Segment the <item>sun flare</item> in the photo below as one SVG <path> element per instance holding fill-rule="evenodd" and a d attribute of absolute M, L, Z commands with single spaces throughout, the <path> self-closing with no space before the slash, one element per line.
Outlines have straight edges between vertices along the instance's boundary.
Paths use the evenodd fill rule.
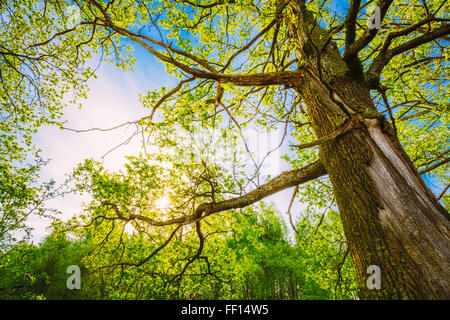
<path fill-rule="evenodd" d="M 170 199 L 167 195 L 163 195 L 155 201 L 155 207 L 160 210 L 166 210 L 169 208 L 170 204 Z"/>

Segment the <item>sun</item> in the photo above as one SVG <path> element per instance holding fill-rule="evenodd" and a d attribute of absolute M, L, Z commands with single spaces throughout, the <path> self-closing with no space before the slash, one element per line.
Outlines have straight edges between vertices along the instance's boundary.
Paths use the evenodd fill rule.
<path fill-rule="evenodd" d="M 160 210 L 166 210 L 169 208 L 170 204 L 170 199 L 167 195 L 163 195 L 155 201 L 155 207 Z"/>

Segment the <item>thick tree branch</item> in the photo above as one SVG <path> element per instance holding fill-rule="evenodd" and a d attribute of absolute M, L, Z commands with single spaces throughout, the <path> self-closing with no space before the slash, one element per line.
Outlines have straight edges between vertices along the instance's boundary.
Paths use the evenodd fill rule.
<path fill-rule="evenodd" d="M 372 29 L 367 29 L 363 35 L 357 40 L 348 48 L 346 48 L 344 55 L 344 59 L 357 55 L 357 53 L 369 44 L 375 37 L 380 29 L 374 28 Z M 381 0 L 377 2 L 377 5 L 380 9 L 380 17 L 381 21 L 383 20 L 391 4 L 392 4 L 393 0 Z"/>
<path fill-rule="evenodd" d="M 279 175 L 267 183 L 242 196 L 214 203 L 205 203 L 199 206 L 196 210 L 196 214 L 205 216 L 214 213 L 232 209 L 243 208 L 280 191 L 309 181 L 325 175 L 326 171 L 320 161 L 316 161 L 316 162 L 299 169 L 284 172 Z"/>
<path fill-rule="evenodd" d="M 356 20 L 358 15 L 361 2 L 361 0 L 351 0 L 350 7 L 348 11 L 347 15 L 345 19 L 344 24 L 346 28 L 345 39 L 345 48 L 349 48 L 354 42 L 356 37 Z"/>
<path fill-rule="evenodd" d="M 200 4 L 196 2 L 185 0 L 183 0 L 178 2 L 183 3 L 184 3 L 194 7 L 196 7 L 204 9 L 210 9 L 217 6 L 222 5 L 224 5 L 233 4 L 237 2 L 234 0 L 229 0 L 227 1 L 223 0 L 219 0 L 213 3 L 209 4 Z"/>
<path fill-rule="evenodd" d="M 305 74 L 303 70 L 274 72 L 257 74 L 226 74 L 202 70 L 190 67 L 171 57 L 169 57 L 159 52 L 135 35 L 127 31 L 123 33 L 127 37 L 143 46 L 146 50 L 156 57 L 163 61 L 171 64 L 197 78 L 208 79 L 217 81 L 223 83 L 229 82 L 239 86 L 257 86 L 280 85 L 292 85 L 298 83 Z"/>
<path fill-rule="evenodd" d="M 118 207 L 118 206 L 110 202 L 102 202 L 102 205 L 111 207 L 116 212 L 116 217 L 107 219 L 112 220 L 116 219 L 126 221 L 139 220 L 153 226 L 166 226 L 175 224 L 184 225 L 192 223 L 203 219 L 211 214 L 228 210 L 242 208 L 251 205 L 264 198 L 274 194 L 280 191 L 309 181 L 325 175 L 327 172 L 319 160 L 302 168 L 284 172 L 265 184 L 244 195 L 230 199 L 217 202 L 203 203 L 199 205 L 191 215 L 182 217 L 164 220 L 155 220 L 139 214 L 130 214 L 124 215 Z"/>
<path fill-rule="evenodd" d="M 291 145 L 294 147 L 301 149 L 309 148 L 315 146 L 317 146 L 330 141 L 355 128 L 359 126 L 359 120 L 356 118 L 352 118 L 352 119 L 342 126 L 335 131 L 327 135 L 312 142 L 298 145 Z"/>
<path fill-rule="evenodd" d="M 143 35 L 137 34 L 116 25 L 108 14 L 98 2 L 90 0 L 101 12 L 104 18 L 102 21 L 106 27 L 110 28 L 122 35 L 139 44 L 155 57 L 178 68 L 187 73 L 197 78 L 208 79 L 224 83 L 229 82 L 239 86 L 258 86 L 281 85 L 296 85 L 304 75 L 304 70 L 274 72 L 270 73 L 252 74 L 224 74 L 216 71 L 209 62 L 196 56 L 170 46 L 162 42 Z M 195 62 L 206 69 L 207 71 L 191 67 L 170 56 L 165 55 L 150 46 L 146 41 L 153 43 L 166 49 L 171 52 L 178 54 Z M 273 25 L 275 21 L 263 30 L 261 35 L 268 31 Z"/>
<path fill-rule="evenodd" d="M 450 24 L 447 24 L 430 32 L 408 41 L 394 48 L 388 50 L 389 45 L 394 37 L 400 36 L 411 32 L 417 28 L 420 24 L 416 24 L 406 29 L 389 35 L 380 53 L 373 61 L 365 75 L 367 83 L 368 83 L 371 89 L 377 89 L 382 70 L 389 62 L 393 58 L 397 55 L 417 47 L 428 42 L 444 37 L 450 34 Z M 420 25 L 424 24 L 423 20 Z M 408 33 L 407 30 L 411 30 Z"/>
<path fill-rule="evenodd" d="M 419 171 L 420 174 L 424 174 L 433 170 L 441 166 L 446 164 L 446 163 L 450 162 L 450 158 L 445 158 L 445 159 L 435 164 L 424 169 Z"/>
<path fill-rule="evenodd" d="M 380 29 L 376 29 L 378 28 L 367 29 L 362 36 L 361 36 L 354 42 L 355 32 L 356 17 L 359 10 L 359 4 L 358 6 L 358 10 L 355 14 L 356 7 L 355 9 L 356 3 L 352 3 L 352 5 L 350 8 L 348 19 L 348 24 L 346 36 L 346 45 L 343 57 L 344 60 L 348 66 L 352 74 L 362 75 L 362 67 L 361 62 L 358 57 L 358 52 L 364 48 L 374 39 Z M 376 5 L 380 8 L 380 20 L 383 20 L 393 0 L 379 0 Z"/>
<path fill-rule="evenodd" d="M 395 56 L 401 53 L 409 50 L 436 39 L 450 35 L 450 24 L 448 24 L 431 32 L 418 37 L 387 51 L 386 58 L 389 60 Z"/>

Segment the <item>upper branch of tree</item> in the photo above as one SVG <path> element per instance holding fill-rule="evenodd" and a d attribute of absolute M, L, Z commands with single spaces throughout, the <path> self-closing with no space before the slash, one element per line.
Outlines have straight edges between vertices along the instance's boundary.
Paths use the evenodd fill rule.
<path fill-rule="evenodd" d="M 226 74 L 206 71 L 190 67 L 173 58 L 162 54 L 136 36 L 129 32 L 128 32 L 127 36 L 132 40 L 140 44 L 152 54 L 163 61 L 172 64 L 185 72 L 197 78 L 208 79 L 217 81 L 221 83 L 227 83 L 229 82 L 239 86 L 257 86 L 280 85 L 291 85 L 299 82 L 305 74 L 303 70 L 274 72 L 257 74 Z"/>
<path fill-rule="evenodd" d="M 229 1 L 221 0 L 217 0 L 217 1 L 210 4 L 202 4 L 192 1 L 185 0 L 181 0 L 180 3 L 184 3 L 194 7 L 196 7 L 204 9 L 209 9 L 219 5 L 224 5 L 233 4 L 237 2 L 234 0 L 227 0 Z"/>
<path fill-rule="evenodd" d="M 129 30 L 117 26 L 102 6 L 94 0 L 90 0 L 101 12 L 103 16 L 102 21 L 106 27 L 110 28 L 120 34 L 139 44 L 157 58 L 176 67 L 189 74 L 197 78 L 208 79 L 223 83 L 229 82 L 239 86 L 257 86 L 280 85 L 291 85 L 299 82 L 301 78 L 304 74 L 303 70 L 274 72 L 257 74 L 226 74 L 216 71 L 209 62 L 196 56 L 168 45 L 145 35 L 135 33 Z M 205 69 L 205 70 L 194 68 L 178 60 L 172 56 L 163 54 L 151 46 L 146 41 L 155 44 L 164 48 L 170 52 L 175 53 L 191 60 Z M 261 35 L 269 30 L 275 23 L 275 20 L 263 30 Z"/>
<path fill-rule="evenodd" d="M 345 39 L 345 47 L 348 48 L 355 42 L 356 34 L 356 20 L 358 15 L 361 2 L 361 0 L 352 0 L 347 15 L 345 19 L 344 24 L 346 28 Z"/>
<path fill-rule="evenodd" d="M 344 53 L 343 58 L 353 73 L 357 73 L 358 74 L 362 72 L 361 62 L 358 57 L 358 53 L 370 43 L 375 37 L 380 29 L 375 28 L 369 29 L 369 28 L 355 41 L 356 16 L 359 10 L 359 3 L 357 9 L 356 7 L 358 0 L 354 3 L 352 2 L 348 15 L 346 19 L 346 26 L 347 32 L 345 42 L 346 40 L 346 45 Z M 376 5 L 380 8 L 380 20 L 383 20 L 393 0 L 379 0 Z"/>

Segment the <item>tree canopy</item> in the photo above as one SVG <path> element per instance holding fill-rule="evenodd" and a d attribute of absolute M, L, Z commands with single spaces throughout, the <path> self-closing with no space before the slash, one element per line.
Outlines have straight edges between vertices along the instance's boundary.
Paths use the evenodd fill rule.
<path fill-rule="evenodd" d="M 423 203 L 450 208 L 448 165 L 449 118 L 448 113 L 449 2 L 442 0 L 312 1 L 292 0 L 120 1 L 0 0 L 1 159 L 1 208 L 0 242 L 6 244 L 32 211 L 44 214 L 42 199 L 56 195 L 52 183 L 39 182 L 39 168 L 44 164 L 31 139 L 42 125 L 56 125 L 80 134 L 129 126 L 135 128 L 131 137 L 142 141 L 142 154 L 130 157 L 122 172 L 110 172 L 94 159 L 88 159 L 72 171 L 72 191 L 88 193 L 92 200 L 70 222 L 54 224 L 54 233 L 38 247 L 22 243 L 7 254 L 0 271 L 23 284 L 14 274 L 30 274 L 19 268 L 31 268 L 33 288 L 26 292 L 32 297 L 66 297 L 61 288 L 47 289 L 43 283 L 60 281 L 53 268 L 61 268 L 65 254 L 77 258 L 89 272 L 90 291 L 85 297 L 106 298 L 326 298 L 358 298 L 357 278 L 361 289 L 366 265 L 358 255 L 361 247 L 346 244 L 363 226 L 344 215 L 364 203 L 364 213 L 391 206 L 384 193 L 376 191 L 372 197 L 344 200 L 357 188 L 342 180 L 353 172 L 366 189 L 374 189 L 378 182 L 372 171 L 362 168 L 372 161 L 364 152 L 371 143 L 357 137 L 345 139 L 365 126 L 384 157 L 404 176 L 396 181 L 422 186 Z M 149 114 L 140 119 L 126 119 L 112 128 L 66 128 L 60 119 L 66 105 L 79 102 L 86 94 L 86 83 L 100 63 L 111 63 L 123 69 L 132 69 L 136 61 L 134 50 L 139 47 L 165 65 L 166 72 L 180 80 L 176 86 L 143 92 L 140 101 Z M 272 208 L 259 201 L 280 191 L 295 187 L 287 216 L 296 239 L 290 242 L 287 230 Z M 261 157 L 255 155 L 252 133 L 280 131 L 280 140 Z M 379 122 L 390 142 L 408 168 L 404 172 L 370 128 L 372 118 Z M 269 169 L 275 151 L 292 168 L 275 176 Z M 42 258 L 25 266 L 16 265 L 19 256 L 40 254 Z M 305 208 L 299 222 L 291 214 L 292 202 L 301 201 Z M 421 297 L 416 291 L 398 288 L 401 297 Z M 374 239 L 374 249 L 384 253 L 386 240 Z M 58 245 L 60 257 L 52 259 L 46 248 Z M 441 248 L 448 253 L 448 229 L 435 222 L 447 237 Z M 348 164 L 348 171 L 336 172 L 342 163 Z M 392 290 L 378 297 L 398 297 Z M 379 19 L 380 27 L 371 27 L 371 19 Z M 369 223 L 373 214 L 359 215 Z M 341 162 L 334 162 L 346 153 L 350 154 Z M 398 196 L 392 203 L 405 204 Z M 434 195 L 424 186 L 422 175 Z M 352 272 L 352 254 L 357 273 Z M 18 284 L 1 284 L 4 289 Z"/>

